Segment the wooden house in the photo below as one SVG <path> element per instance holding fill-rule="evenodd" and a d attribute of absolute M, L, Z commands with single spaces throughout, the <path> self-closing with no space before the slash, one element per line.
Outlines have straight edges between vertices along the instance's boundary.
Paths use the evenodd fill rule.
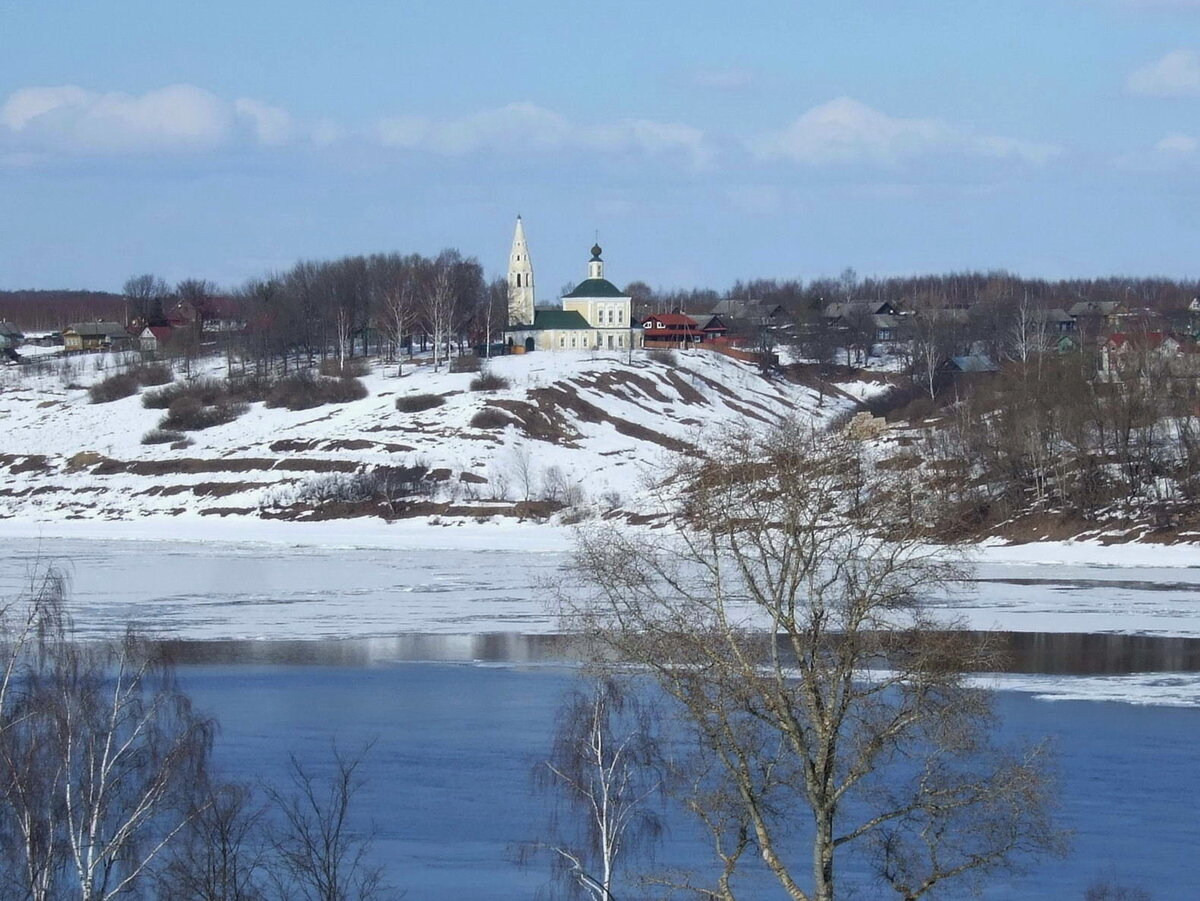
<path fill-rule="evenodd" d="M 63 331 L 64 350 L 69 351 L 89 351 L 106 350 L 119 351 L 132 349 L 134 338 L 119 322 L 101 321 L 73 323 Z"/>
<path fill-rule="evenodd" d="M 642 320 L 643 338 L 643 347 L 662 347 L 685 348 L 700 344 L 704 334 L 698 322 L 688 315 L 681 313 L 664 313 L 649 315 Z"/>

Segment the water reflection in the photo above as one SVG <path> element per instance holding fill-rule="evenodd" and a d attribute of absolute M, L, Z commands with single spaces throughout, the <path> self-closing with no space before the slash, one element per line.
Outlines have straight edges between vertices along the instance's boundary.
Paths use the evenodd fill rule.
<path fill-rule="evenodd" d="M 363 667 L 409 662 L 559 663 L 583 660 L 585 648 L 581 639 L 572 635 L 497 632 L 468 634 L 407 633 L 388 637 L 326 640 L 168 640 L 160 645 L 179 664 L 256 664 Z M 1143 635 L 1068 633 L 991 632 L 986 634 L 1002 653 L 1002 672 L 1035 674 L 1092 675 L 1149 672 L 1200 672 L 1200 639 Z"/>

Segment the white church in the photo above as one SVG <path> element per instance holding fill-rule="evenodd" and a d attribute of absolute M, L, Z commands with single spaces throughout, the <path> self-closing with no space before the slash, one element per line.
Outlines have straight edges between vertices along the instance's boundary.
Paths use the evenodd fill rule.
<path fill-rule="evenodd" d="M 508 321 L 506 340 L 510 347 L 531 350 L 603 349 L 618 350 L 641 346 L 642 332 L 631 320 L 631 299 L 604 277 L 600 245 L 593 246 L 591 259 L 588 264 L 588 277 L 561 299 L 561 308 L 538 309 L 535 300 L 534 275 L 522 221 L 518 215 L 509 261 L 508 274 Z"/>

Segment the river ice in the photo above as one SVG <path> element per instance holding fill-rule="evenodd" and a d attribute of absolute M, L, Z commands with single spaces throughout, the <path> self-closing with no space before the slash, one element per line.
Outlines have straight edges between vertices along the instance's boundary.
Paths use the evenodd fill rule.
<path fill-rule="evenodd" d="M 570 545 L 569 530 L 519 524 L 460 525 L 335 523 L 307 527 L 295 524 L 229 524 L 185 521 L 164 523 L 62 523 L 52 527 L 0 522 L 0 596 L 11 596 L 48 564 L 61 568 L 70 578 L 69 608 L 81 637 L 118 635 L 130 621 L 159 636 L 196 640 L 296 640 L 389 637 L 413 633 L 454 636 L 500 633 L 545 634 L 559 630 L 548 589 L 561 580 Z M 1200 636 L 1200 557 L 1190 548 L 1104 548 L 1045 545 L 1020 548 L 986 548 L 977 556 L 976 580 L 967 592 L 944 603 L 945 611 L 975 628 L 1027 632 L 1072 632 Z M 1177 674 L 1168 679 L 1107 677 L 1088 680 L 1058 677 L 1010 682 L 1007 686 L 1049 696 L 1089 696 L 1188 706 L 1200 703 L 1200 674 Z"/>

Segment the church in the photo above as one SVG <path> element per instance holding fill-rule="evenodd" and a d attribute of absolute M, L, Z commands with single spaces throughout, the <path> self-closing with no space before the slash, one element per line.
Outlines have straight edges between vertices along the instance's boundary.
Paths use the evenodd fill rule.
<path fill-rule="evenodd" d="M 534 274 L 522 221 L 518 215 L 509 261 L 508 274 L 508 310 L 506 340 L 509 346 L 523 351 L 585 349 L 623 350 L 641 346 L 641 329 L 631 321 L 631 299 L 604 277 L 600 245 L 592 246 L 587 278 L 561 299 L 561 308 L 538 308 L 535 301 Z"/>

